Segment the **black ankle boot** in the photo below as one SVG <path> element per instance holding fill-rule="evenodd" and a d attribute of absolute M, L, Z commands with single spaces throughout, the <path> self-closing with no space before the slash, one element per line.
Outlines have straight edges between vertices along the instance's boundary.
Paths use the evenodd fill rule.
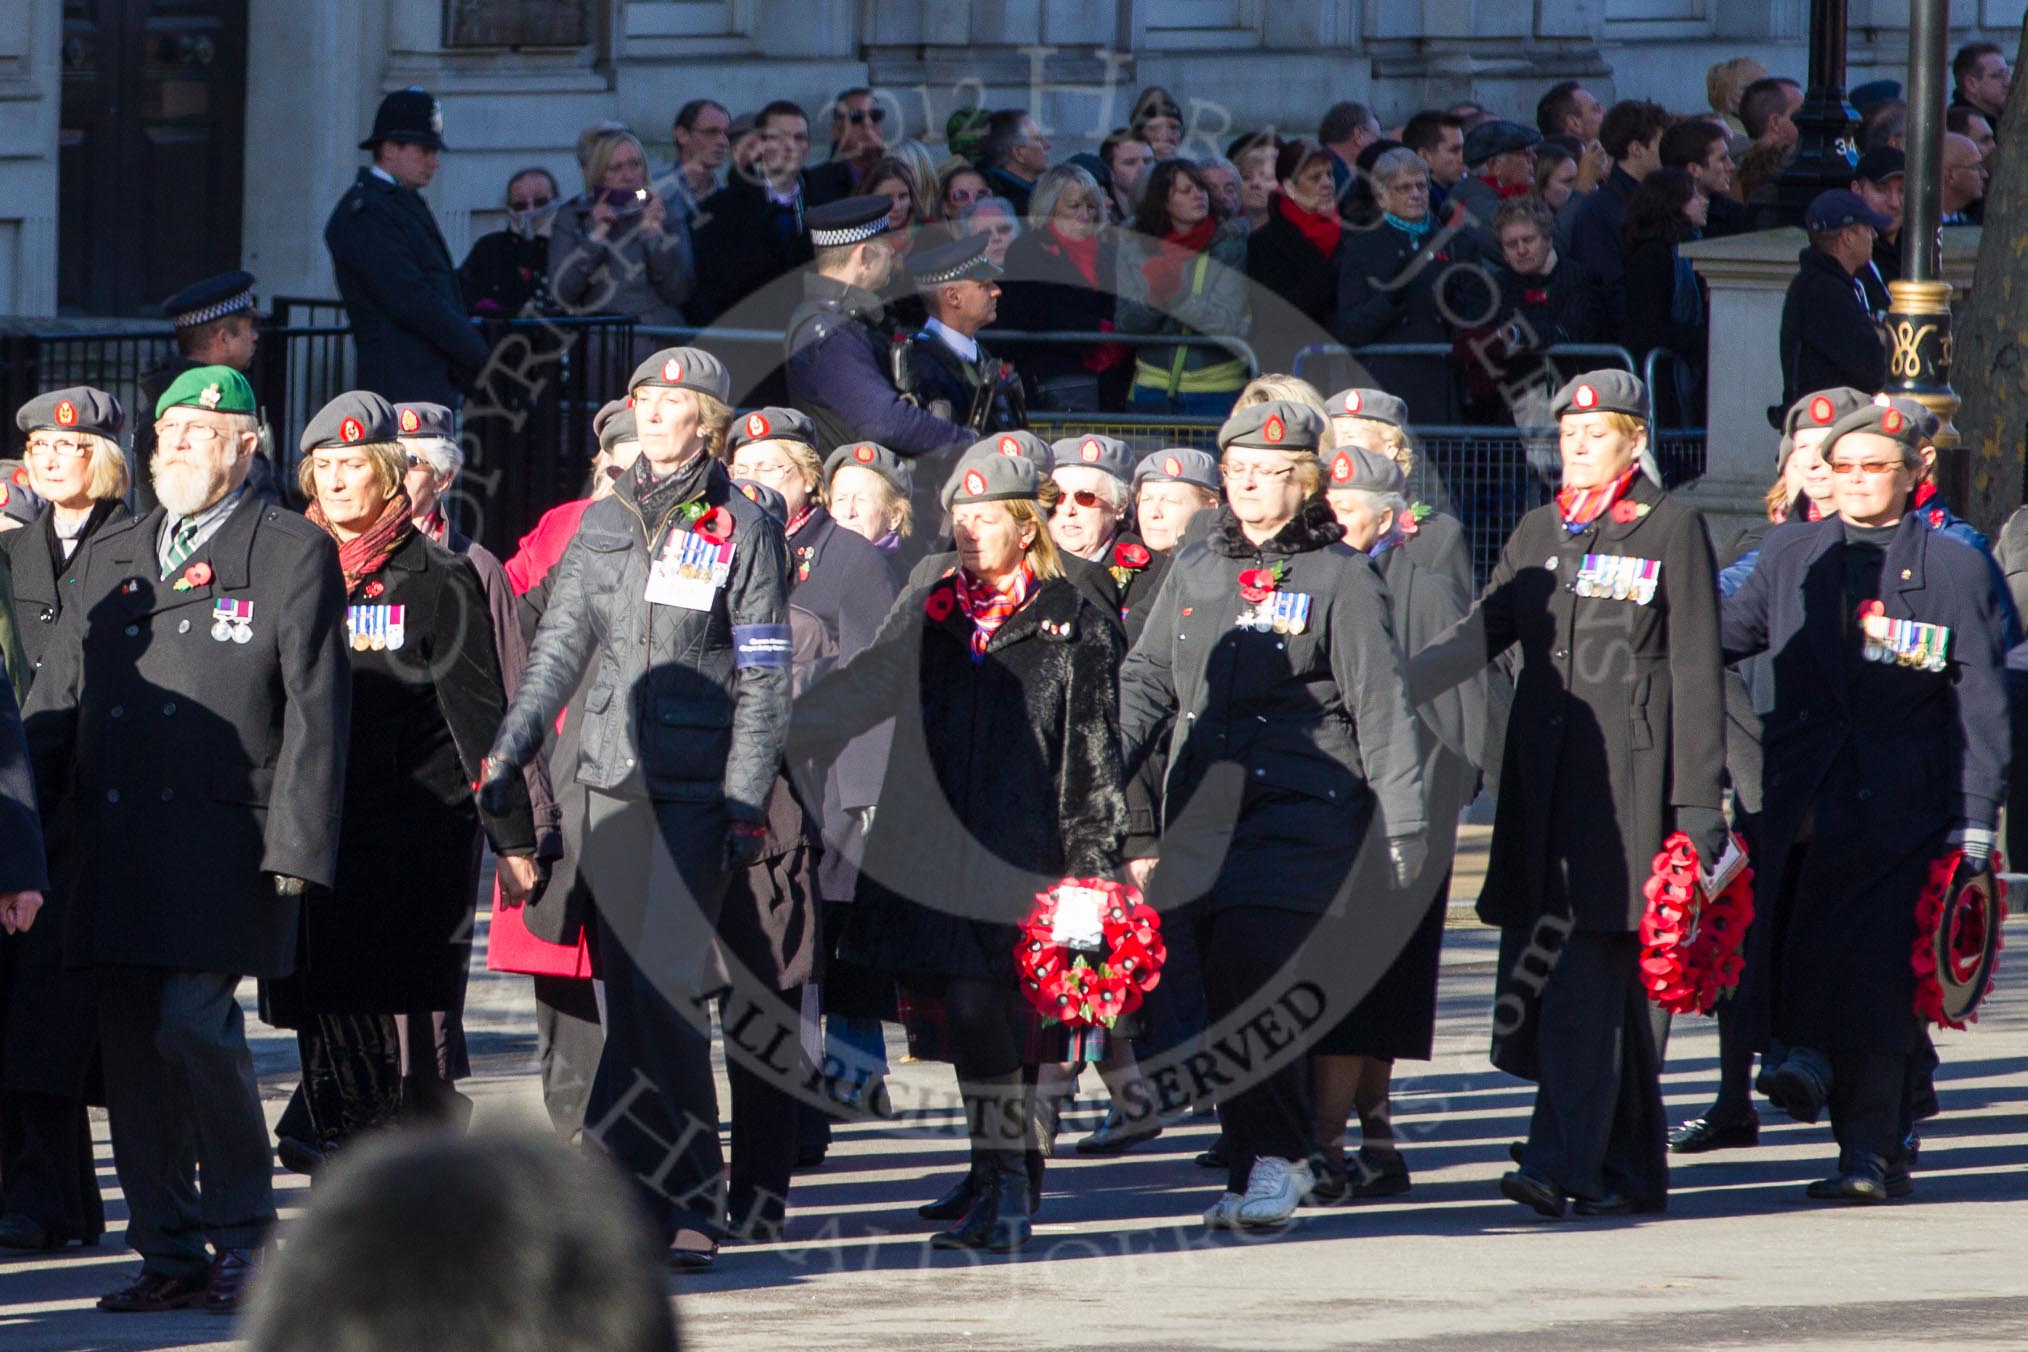
<path fill-rule="evenodd" d="M 971 1167 L 950 1189 L 937 1199 L 918 1208 L 918 1215 L 924 1219 L 936 1221 L 953 1221 L 961 1219 L 969 1213 L 980 1195 L 981 1162 L 975 1158 Z"/>
<path fill-rule="evenodd" d="M 1009 1252 L 1024 1246 L 1032 1236 L 1032 1210 L 1029 1203 L 1031 1185 L 1029 1172 L 1024 1168 L 1014 1167 L 1010 1164 L 1002 1164 L 994 1179 L 994 1213 L 990 1230 L 984 1247 L 993 1252 Z"/>

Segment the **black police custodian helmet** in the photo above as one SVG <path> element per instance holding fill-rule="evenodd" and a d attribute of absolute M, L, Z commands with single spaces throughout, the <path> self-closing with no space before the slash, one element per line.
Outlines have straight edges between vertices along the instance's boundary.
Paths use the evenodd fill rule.
<path fill-rule="evenodd" d="M 373 150 L 382 141 L 422 145 L 439 151 L 447 147 L 442 138 L 443 122 L 440 106 L 434 96 L 418 86 L 387 94 L 379 105 L 371 134 L 360 143 L 360 149 Z"/>

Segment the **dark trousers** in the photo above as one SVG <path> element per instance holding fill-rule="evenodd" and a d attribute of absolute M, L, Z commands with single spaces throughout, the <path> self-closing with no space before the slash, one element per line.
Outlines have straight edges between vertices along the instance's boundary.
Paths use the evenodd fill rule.
<path fill-rule="evenodd" d="M 787 1087 L 783 1067 L 751 1060 L 728 1040 L 725 1050 L 733 1120 L 729 1135 L 730 1158 L 727 1207 L 733 1233 L 763 1239 L 781 1226 L 798 1147 L 801 1103 Z M 794 1031 L 799 1023 L 800 986 L 788 992 L 774 993 L 768 1007 L 769 1018 Z M 744 994 L 737 1000 L 720 1001 L 721 1023 L 728 1026 L 742 1013 Z M 794 1072 L 801 1069 L 801 1057 L 792 1038 L 789 1047 L 787 1069 Z"/>
<path fill-rule="evenodd" d="M 1197 937 L 1209 1020 L 1213 1028 L 1264 990 L 1301 947 L 1320 918 L 1315 915 L 1264 907 L 1236 907 L 1216 913 L 1199 926 Z M 1306 1057 L 1296 1056 L 1271 1073 L 1260 1077 L 1219 1102 L 1219 1115 L 1228 1167 L 1228 1191 L 1244 1193 L 1254 1160 L 1262 1156 L 1305 1161 L 1312 1151 L 1312 1106 Z"/>
<path fill-rule="evenodd" d="M 130 1215 L 126 1239 L 148 1270 L 174 1277 L 197 1277 L 208 1269 L 207 1240 L 217 1249 L 257 1247 L 275 1219 L 267 1130 L 236 993 L 238 976 L 178 969 L 107 967 L 99 970 L 100 1036 L 115 1165 Z"/>
<path fill-rule="evenodd" d="M 1892 1161 L 1897 1155 L 1912 1123 L 1910 1090 L 1917 1081 L 1917 1066 L 1909 1055 L 1865 1050 L 1845 1050 L 1829 1052 L 1832 1074 L 1829 1102 L 1832 1130 L 1843 1155 L 1863 1150 Z"/>
<path fill-rule="evenodd" d="M 539 1063 L 544 1104 L 554 1128 L 566 1141 L 574 1141 L 583 1134 L 588 1096 L 605 1040 L 592 980 L 539 975 L 533 976 Z"/>
<path fill-rule="evenodd" d="M 586 839 L 580 862 L 597 903 L 597 960 L 605 985 L 606 1037 L 586 1106 L 585 1129 L 635 1181 L 647 1216 L 667 1247 L 679 1229 L 695 1229 L 717 1239 L 725 1232 L 725 1180 L 707 1012 L 715 981 L 715 922 L 729 876 L 721 869 L 725 814 L 719 804 L 652 803 L 595 792 L 588 794 Z"/>
<path fill-rule="evenodd" d="M 82 1101 L 56 1095 L 22 1091 L 0 1094 L 0 1188 L 6 1214 L 27 1216 L 54 1238 L 96 1240 L 104 1231 L 104 1214 L 92 1147 L 88 1113 Z"/>
<path fill-rule="evenodd" d="M 1611 1191 L 1648 1204 L 1664 1201 L 1667 1192 L 1666 1137 L 1652 1027 L 1638 979 L 1638 936 L 1573 930 L 1568 936 L 1539 1001 L 1537 1048 L 1540 1081 L 1522 1164 L 1577 1196 L 1598 1199 Z"/>

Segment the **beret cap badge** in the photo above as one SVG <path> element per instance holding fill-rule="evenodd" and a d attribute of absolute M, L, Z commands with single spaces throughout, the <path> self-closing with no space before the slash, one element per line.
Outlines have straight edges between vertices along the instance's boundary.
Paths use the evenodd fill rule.
<path fill-rule="evenodd" d="M 662 366 L 662 376 L 664 380 L 672 384 L 680 382 L 682 377 L 682 367 L 680 361 L 674 358 L 668 358 Z"/>
<path fill-rule="evenodd" d="M 206 409 L 216 409 L 223 397 L 222 386 L 217 382 L 213 382 L 205 387 L 199 397 L 199 404 Z"/>
<path fill-rule="evenodd" d="M 342 422 L 340 428 L 340 439 L 347 444 L 360 441 L 364 434 L 363 426 L 359 420 L 348 416 Z"/>
<path fill-rule="evenodd" d="M 1082 459 L 1088 463 L 1095 463 L 1100 460 L 1103 453 L 1101 446 L 1095 439 L 1087 438 L 1083 443 L 1080 452 Z"/>
<path fill-rule="evenodd" d="M 854 457 L 860 464 L 871 464 L 876 458 L 876 453 L 872 445 L 862 444 L 855 448 Z"/>
<path fill-rule="evenodd" d="M 69 399 L 59 402 L 55 410 L 55 421 L 62 426 L 73 426 L 77 419 L 77 413 L 75 405 Z"/>
<path fill-rule="evenodd" d="M 1592 409 L 1598 404 L 1598 395 L 1596 390 L 1591 384 L 1583 384 L 1578 387 L 1573 397 L 1573 404 L 1580 409 Z"/>
<path fill-rule="evenodd" d="M 399 415 L 399 423 L 401 431 L 405 433 L 414 433 L 420 426 L 420 417 L 413 408 L 403 407 Z"/>
<path fill-rule="evenodd" d="M 1171 455 L 1164 458 L 1164 472 L 1173 477 L 1179 477 L 1183 472 L 1181 461 L 1176 457 Z"/>
<path fill-rule="evenodd" d="M 1834 420 L 1835 409 L 1831 401 L 1824 397 L 1820 396 L 1812 400 L 1810 407 L 1810 416 L 1813 422 L 1821 424 L 1828 424 Z"/>
<path fill-rule="evenodd" d="M 971 470 L 966 473 L 964 481 L 965 490 L 969 494 L 976 496 L 985 494 L 987 488 L 985 477 L 979 471 Z"/>
<path fill-rule="evenodd" d="M 997 446 L 997 451 L 1001 456 L 1016 457 L 1022 454 L 1020 444 L 1013 436 L 1001 436 Z"/>
<path fill-rule="evenodd" d="M 1266 441 L 1272 444 L 1279 444 L 1285 439 L 1286 431 L 1285 426 L 1279 415 L 1270 415 L 1263 426 L 1263 436 Z"/>

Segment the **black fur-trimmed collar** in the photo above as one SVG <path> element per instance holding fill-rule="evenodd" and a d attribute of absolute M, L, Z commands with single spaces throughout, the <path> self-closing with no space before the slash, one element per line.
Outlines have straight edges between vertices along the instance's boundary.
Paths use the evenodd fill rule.
<path fill-rule="evenodd" d="M 1294 555 L 1324 548 L 1341 540 L 1344 533 L 1325 498 L 1319 495 L 1308 500 L 1291 520 L 1270 540 L 1258 546 L 1248 539 L 1230 506 L 1221 508 L 1215 525 L 1207 538 L 1208 545 L 1216 552 L 1231 558 L 1249 558 L 1258 555 Z"/>

